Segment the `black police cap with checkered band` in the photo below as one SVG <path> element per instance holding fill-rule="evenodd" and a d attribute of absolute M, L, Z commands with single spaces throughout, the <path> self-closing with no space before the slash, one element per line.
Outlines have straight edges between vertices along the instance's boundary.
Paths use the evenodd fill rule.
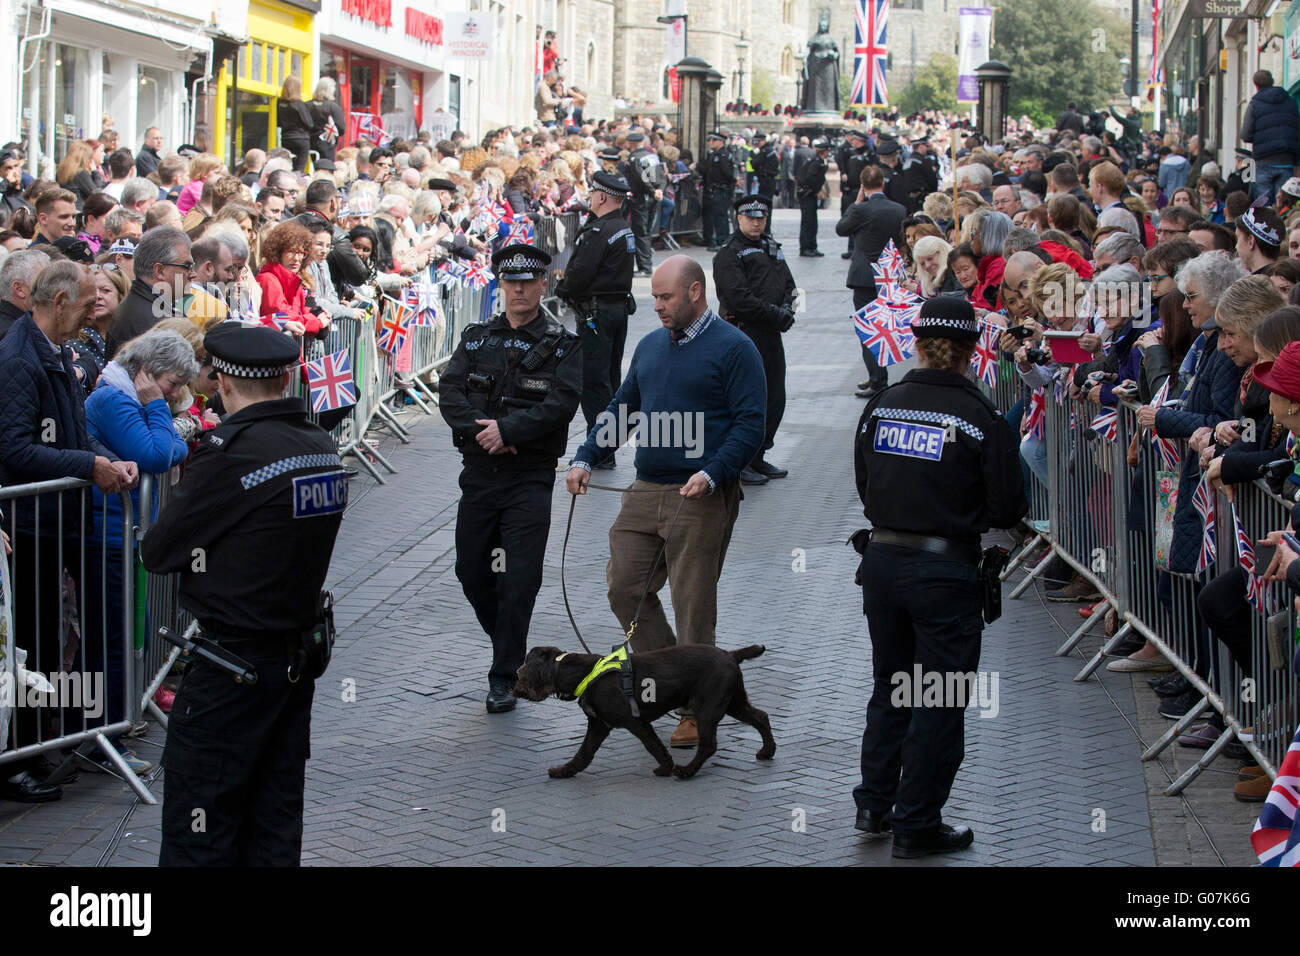
<path fill-rule="evenodd" d="M 299 346 L 294 338 L 264 326 L 232 321 L 222 323 L 204 336 L 204 345 L 215 371 L 238 378 L 272 378 L 290 371 L 297 366 L 299 359 Z"/>

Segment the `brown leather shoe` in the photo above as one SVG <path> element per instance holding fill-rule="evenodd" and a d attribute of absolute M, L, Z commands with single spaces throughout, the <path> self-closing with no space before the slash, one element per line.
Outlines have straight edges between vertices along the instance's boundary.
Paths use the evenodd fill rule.
<path fill-rule="evenodd" d="M 699 740 L 697 724 L 694 718 L 683 717 L 670 739 L 670 746 L 674 748 L 695 748 L 698 744 Z"/>
<path fill-rule="evenodd" d="M 1234 787 L 1234 797 L 1241 802 L 1255 803 L 1264 802 L 1267 798 L 1274 781 L 1265 773 L 1251 779 L 1237 783 Z"/>
<path fill-rule="evenodd" d="M 1238 773 L 1238 782 L 1245 782 L 1259 777 L 1265 775 L 1263 768 L 1258 765 L 1248 765 L 1242 767 Z"/>

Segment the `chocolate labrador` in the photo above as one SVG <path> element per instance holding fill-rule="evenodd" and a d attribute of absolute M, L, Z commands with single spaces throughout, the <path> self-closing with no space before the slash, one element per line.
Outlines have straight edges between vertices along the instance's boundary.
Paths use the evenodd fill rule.
<path fill-rule="evenodd" d="M 639 716 L 634 716 L 619 673 L 604 673 L 591 682 L 580 699 L 589 720 L 586 735 L 576 755 L 570 761 L 547 771 L 552 778 L 568 778 L 585 769 L 613 727 L 624 727 L 637 737 L 658 762 L 654 774 L 688 779 L 716 750 L 716 729 L 724 714 L 755 727 L 764 741 L 756 755 L 759 760 L 771 759 L 776 749 L 767 714 L 749 704 L 739 663 L 763 654 L 765 648 L 758 644 L 730 652 L 706 645 L 685 645 L 634 654 L 631 659 Z M 530 650 L 518 672 L 514 695 L 538 703 L 554 693 L 573 700 L 574 691 L 600 660 L 600 655 L 564 653 L 557 647 L 537 647 Z M 671 709 L 688 707 L 698 724 L 699 744 L 692 762 L 676 766 L 651 723 Z"/>

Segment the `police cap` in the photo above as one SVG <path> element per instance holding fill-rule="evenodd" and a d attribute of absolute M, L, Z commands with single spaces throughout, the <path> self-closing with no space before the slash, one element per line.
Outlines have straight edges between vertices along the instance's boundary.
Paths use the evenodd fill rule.
<path fill-rule="evenodd" d="M 771 202 L 767 197 L 755 194 L 743 196 L 735 200 L 733 207 L 738 216 L 745 216 L 753 218 L 764 218 L 770 216 Z"/>
<path fill-rule="evenodd" d="M 824 137 L 819 137 L 814 139 L 811 143 L 812 148 L 816 150 L 825 149 L 829 149 L 829 141 Z"/>
<path fill-rule="evenodd" d="M 962 297 L 942 295 L 926 300 L 920 307 L 919 315 L 911 321 L 912 329 L 916 337 L 945 338 L 969 342 L 977 341 L 980 333 L 979 324 L 971 304 Z"/>
<path fill-rule="evenodd" d="M 855 137 L 866 141 L 868 138 L 868 133 L 864 127 L 847 130 L 846 137 Z"/>
<path fill-rule="evenodd" d="M 426 188 L 432 190 L 444 190 L 454 192 L 457 190 L 457 186 L 452 180 L 444 178 L 434 178 L 427 181 Z"/>
<path fill-rule="evenodd" d="M 761 141 L 765 141 L 767 137 L 765 133 L 761 131 L 756 131 L 752 137 L 752 142 L 756 143 Z"/>
<path fill-rule="evenodd" d="M 644 134 L 638 130 L 633 130 L 626 135 L 626 141 L 629 143 L 641 143 L 645 138 Z"/>
<path fill-rule="evenodd" d="M 899 152 L 899 145 L 897 141 L 893 139 L 882 139 L 877 148 L 877 154 L 880 156 L 888 156 L 893 155 Z"/>
<path fill-rule="evenodd" d="M 601 150 L 598 155 L 601 161 L 614 162 L 618 162 L 620 158 L 620 150 L 615 147 L 608 147 Z"/>
<path fill-rule="evenodd" d="M 624 178 L 618 175 L 598 170 L 592 177 L 593 188 L 598 191 L 606 193 L 619 198 L 626 198 L 630 191 L 630 187 Z"/>
<path fill-rule="evenodd" d="M 228 321 L 218 325 L 204 337 L 204 347 L 210 357 L 214 370 L 238 378 L 271 378 L 290 372 L 299 362 L 299 346 L 293 338 L 265 326 Z"/>
<path fill-rule="evenodd" d="M 545 275 L 547 267 L 551 261 L 551 256 L 544 251 L 533 245 L 525 243 L 515 243 L 503 247 L 492 255 L 492 268 L 499 279 L 506 281 L 528 281 Z"/>
<path fill-rule="evenodd" d="M 727 137 L 723 132 L 715 130 L 707 133 L 707 139 L 712 140 L 716 139 L 725 142 Z"/>

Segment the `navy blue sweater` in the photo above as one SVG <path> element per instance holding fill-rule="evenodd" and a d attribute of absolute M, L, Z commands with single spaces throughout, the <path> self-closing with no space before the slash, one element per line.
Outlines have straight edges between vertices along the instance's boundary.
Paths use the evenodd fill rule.
<path fill-rule="evenodd" d="M 638 411 L 648 418 L 635 457 L 638 480 L 679 485 L 703 469 L 717 486 L 733 482 L 757 453 L 764 437 L 766 384 L 761 358 L 748 336 L 717 317 L 693 339 L 681 344 L 671 342 L 668 329 L 659 329 L 644 336 L 636 348 L 628 374 L 602 417 L 614 416 L 613 421 L 636 427 L 630 415 Z M 575 462 L 594 463 L 610 451 L 609 436 L 617 434 L 616 427 L 598 422 L 574 457 Z"/>

